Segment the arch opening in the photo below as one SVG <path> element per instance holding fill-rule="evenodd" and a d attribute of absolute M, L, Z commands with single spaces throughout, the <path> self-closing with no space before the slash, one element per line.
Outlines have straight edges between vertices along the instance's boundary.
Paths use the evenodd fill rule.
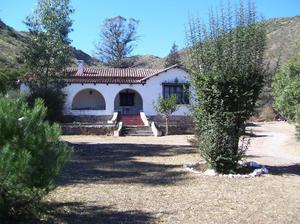
<path fill-rule="evenodd" d="M 72 110 L 105 110 L 106 106 L 105 100 L 101 93 L 94 89 L 86 89 L 82 90 L 75 95 L 72 102 Z"/>
<path fill-rule="evenodd" d="M 122 114 L 132 115 L 137 114 L 139 114 L 139 112 L 143 111 L 143 100 L 141 96 L 136 90 L 130 89 L 122 89 L 116 96 L 114 102 L 114 110 Z"/>

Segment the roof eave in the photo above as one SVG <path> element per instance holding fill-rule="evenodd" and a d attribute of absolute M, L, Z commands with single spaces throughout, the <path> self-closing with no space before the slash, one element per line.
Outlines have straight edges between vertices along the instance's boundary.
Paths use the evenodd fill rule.
<path fill-rule="evenodd" d="M 157 76 L 162 73 L 166 72 L 171 69 L 177 68 L 181 68 L 181 65 L 180 64 L 177 64 L 173 65 L 169 67 L 165 68 L 158 72 L 150 75 L 150 76 L 145 77 L 139 81 L 143 82 L 155 76 Z"/>

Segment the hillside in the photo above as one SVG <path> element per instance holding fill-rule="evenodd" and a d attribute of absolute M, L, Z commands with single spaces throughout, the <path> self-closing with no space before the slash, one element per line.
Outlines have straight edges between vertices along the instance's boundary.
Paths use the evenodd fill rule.
<path fill-rule="evenodd" d="M 279 65 L 283 65 L 292 57 L 296 54 L 297 50 L 297 44 L 300 40 L 300 15 L 293 17 L 281 18 L 271 19 L 266 21 L 267 29 L 267 38 L 266 59 L 266 63 L 270 63 L 270 68 L 274 69 L 276 66 L 279 59 Z M 148 63 L 144 63 L 144 66 L 150 68 L 159 68 L 163 67 L 165 58 L 155 58 L 155 60 L 152 60 Z M 146 62 L 148 57 L 155 57 L 147 55 L 148 56 L 139 56 L 136 63 L 138 64 L 139 61 Z M 186 61 L 187 58 L 185 49 L 180 51 L 180 54 L 182 61 Z"/>
<path fill-rule="evenodd" d="M 0 67 L 18 67 L 22 62 L 20 58 L 22 49 L 25 45 L 28 40 L 28 33 L 23 32 L 19 32 L 15 30 L 11 27 L 7 26 L 4 22 L 0 20 Z M 84 52 L 73 47 L 71 47 L 71 49 L 73 56 L 73 61 L 80 60 L 84 60 L 86 64 L 91 65 L 99 65 L 99 62 Z"/>
<path fill-rule="evenodd" d="M 258 102 L 258 107 L 257 112 L 260 118 L 265 119 L 270 119 L 274 118 L 272 103 L 271 90 L 271 80 L 272 76 L 276 70 L 275 69 L 287 63 L 289 59 L 290 59 L 298 53 L 299 55 L 300 50 L 297 46 L 300 40 L 300 16 L 293 17 L 272 19 L 266 21 L 267 27 L 267 44 L 265 56 L 266 62 L 269 66 L 269 75 L 266 79 L 266 82 Z"/>
<path fill-rule="evenodd" d="M 129 58 L 130 62 L 131 60 L 133 64 L 133 67 L 142 68 L 147 68 L 151 69 L 164 68 L 165 61 L 164 58 L 161 58 L 157 56 L 151 55 L 137 55 Z"/>
<path fill-rule="evenodd" d="M 266 62 L 270 63 L 270 67 L 273 71 L 279 59 L 279 65 L 285 64 L 290 58 L 296 54 L 297 50 L 296 42 L 300 40 L 300 16 L 294 16 L 296 17 L 280 18 L 267 20 L 267 39 Z M 0 66 L 17 67 L 21 62 L 19 58 L 21 50 L 28 38 L 28 34 L 23 32 L 18 32 L 0 20 Z M 129 58 L 133 63 L 134 67 L 147 68 L 163 68 L 164 66 L 165 58 L 161 58 L 153 55 L 137 55 Z M 72 47 L 73 56 L 74 60 L 84 60 L 87 65 L 91 66 L 100 65 L 100 63 L 94 58 L 82 51 Z M 180 53 L 182 61 L 186 61 L 186 52 L 183 48 Z"/>
<path fill-rule="evenodd" d="M 298 52 L 300 51 L 297 47 L 297 43 L 299 43 L 300 39 L 300 14 L 299 16 L 284 18 L 273 19 L 266 21 L 267 25 L 267 41 L 266 56 L 266 60 L 270 62 L 270 65 L 273 69 L 279 57 L 279 65 L 283 65 Z"/>

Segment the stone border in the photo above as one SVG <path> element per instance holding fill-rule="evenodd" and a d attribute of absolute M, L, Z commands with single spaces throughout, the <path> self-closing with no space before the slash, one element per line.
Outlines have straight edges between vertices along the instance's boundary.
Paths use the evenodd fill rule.
<path fill-rule="evenodd" d="M 238 163 L 242 166 L 256 168 L 252 173 L 246 174 L 221 174 L 212 169 L 208 169 L 204 172 L 201 172 L 196 169 L 196 167 L 203 163 L 196 162 L 185 164 L 184 163 L 183 168 L 190 172 L 198 174 L 201 174 L 205 176 L 216 176 L 232 178 L 251 178 L 260 176 L 263 174 L 267 174 L 269 173 L 268 169 L 264 166 L 259 164 L 256 162 L 252 161 L 248 162 L 241 161 Z"/>

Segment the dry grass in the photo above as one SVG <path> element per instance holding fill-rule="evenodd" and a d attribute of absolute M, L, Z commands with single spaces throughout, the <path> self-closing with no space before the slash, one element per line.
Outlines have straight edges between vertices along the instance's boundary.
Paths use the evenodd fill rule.
<path fill-rule="evenodd" d="M 194 147 L 188 146 L 187 140 L 188 136 L 177 136 L 158 138 L 147 138 L 152 144 L 145 144 L 145 138 L 134 138 L 88 137 L 84 139 L 72 136 L 72 141 L 77 143 L 75 147 L 76 151 L 72 160 L 64 171 L 59 182 L 59 186 L 47 199 L 54 208 L 48 218 L 60 223 L 177 223 L 300 223 L 300 176 L 299 164 L 294 167 L 270 167 L 271 171 L 276 170 L 273 174 L 253 179 L 231 179 L 223 177 L 207 177 L 197 174 L 186 172 L 182 167 L 183 163 L 202 160 Z"/>

